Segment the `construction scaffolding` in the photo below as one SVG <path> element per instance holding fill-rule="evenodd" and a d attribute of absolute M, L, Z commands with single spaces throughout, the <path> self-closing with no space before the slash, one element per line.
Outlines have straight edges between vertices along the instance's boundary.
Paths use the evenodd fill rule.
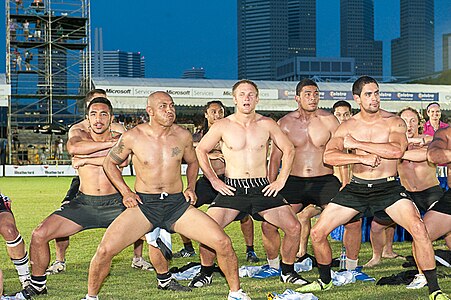
<path fill-rule="evenodd" d="M 84 105 L 80 101 L 91 87 L 90 40 L 90 0 L 6 0 L 6 82 L 11 85 L 11 94 L 8 105 L 8 122 L 7 127 L 8 145 L 8 164 L 18 164 L 30 150 L 36 148 L 33 152 L 37 152 L 37 148 L 45 148 L 52 154 L 54 135 L 59 134 L 64 134 L 68 126 L 79 120 L 81 115 L 84 111 Z M 33 139 L 32 145 L 29 139 Z"/>

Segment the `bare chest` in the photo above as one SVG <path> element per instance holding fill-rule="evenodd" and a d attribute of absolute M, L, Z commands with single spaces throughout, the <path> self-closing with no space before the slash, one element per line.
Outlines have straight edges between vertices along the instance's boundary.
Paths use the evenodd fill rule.
<path fill-rule="evenodd" d="M 257 151 L 261 150 L 266 149 L 270 135 L 267 131 L 260 129 L 255 126 L 244 128 L 237 126 L 232 127 L 230 131 L 223 135 L 223 150 L 238 151 Z"/>
<path fill-rule="evenodd" d="M 317 119 L 307 122 L 294 122 L 290 124 L 284 126 L 283 130 L 287 135 L 290 140 L 298 150 L 308 149 L 315 148 L 324 148 L 327 143 L 331 137 L 331 133 L 329 129 L 320 121 Z"/>

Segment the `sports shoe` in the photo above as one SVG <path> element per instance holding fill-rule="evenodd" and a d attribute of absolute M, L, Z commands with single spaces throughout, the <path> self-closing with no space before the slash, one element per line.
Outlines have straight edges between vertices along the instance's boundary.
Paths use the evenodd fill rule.
<path fill-rule="evenodd" d="M 131 267 L 133 268 L 140 269 L 148 271 L 153 271 L 154 269 L 151 263 L 150 263 L 146 261 L 141 257 L 137 258 L 135 256 L 132 260 L 132 262 Z"/>
<path fill-rule="evenodd" d="M 173 257 L 176 258 L 180 258 L 191 257 L 196 256 L 196 254 L 194 250 L 193 251 L 189 251 L 184 248 L 182 248 L 177 252 L 173 254 Z"/>
<path fill-rule="evenodd" d="M 93 297 L 88 295 L 88 294 L 83 298 L 80 300 L 98 300 L 98 296 Z"/>
<path fill-rule="evenodd" d="M 429 295 L 429 300 L 450 300 L 450 298 L 440 290 L 438 290 Z"/>
<path fill-rule="evenodd" d="M 288 283 L 290 283 L 300 285 L 305 285 L 309 283 L 308 281 L 301 277 L 298 273 L 294 272 L 294 273 L 281 274 L 280 277 L 281 282 Z"/>
<path fill-rule="evenodd" d="M 48 275 L 57 274 L 65 271 L 66 270 L 66 266 L 65 261 L 60 261 L 56 260 L 46 271 L 46 275 Z"/>
<path fill-rule="evenodd" d="M 228 298 L 228 300 L 251 300 L 251 299 L 241 288 L 239 291 L 233 292 L 229 291 Z"/>
<path fill-rule="evenodd" d="M 164 285 L 159 282 L 157 288 L 163 290 L 177 291 L 186 292 L 192 291 L 191 288 L 181 285 L 180 283 L 173 278 L 172 277 L 169 281 L 164 283 Z"/>
<path fill-rule="evenodd" d="M 22 275 L 24 276 L 19 276 L 19 279 L 21 283 L 23 289 L 25 289 L 25 287 L 31 284 L 31 279 L 30 275 Z"/>
<path fill-rule="evenodd" d="M 259 258 L 254 251 L 248 251 L 246 254 L 246 259 L 248 262 L 255 263 L 259 262 L 260 260 Z"/>
<path fill-rule="evenodd" d="M 210 285 L 212 281 L 212 275 L 210 276 L 208 276 L 204 273 L 200 272 L 196 274 L 189 284 L 189 287 L 193 288 L 197 288 L 202 287 L 208 285 Z"/>
<path fill-rule="evenodd" d="M 320 280 L 322 279 L 318 279 L 314 281 L 301 287 L 296 289 L 297 292 L 303 292 L 301 293 L 308 292 L 316 292 L 328 290 L 332 288 L 332 281 L 331 281 L 327 284 L 324 283 Z"/>
<path fill-rule="evenodd" d="M 14 298 L 12 299 L 23 300 L 27 299 L 31 299 L 35 296 L 48 294 L 47 293 L 47 289 L 44 285 L 44 288 L 41 290 L 40 291 L 38 290 L 30 284 L 21 291 L 15 294 Z"/>
<path fill-rule="evenodd" d="M 414 278 L 411 283 L 406 286 L 407 289 L 418 289 L 427 286 L 427 281 L 424 275 L 425 274 L 416 274 Z"/>

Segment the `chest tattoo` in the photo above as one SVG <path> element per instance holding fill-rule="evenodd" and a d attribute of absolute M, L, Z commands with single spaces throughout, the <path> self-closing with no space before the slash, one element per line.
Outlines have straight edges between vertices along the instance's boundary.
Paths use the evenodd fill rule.
<path fill-rule="evenodd" d="M 170 156 L 174 157 L 178 156 L 181 152 L 181 151 L 178 147 L 174 147 L 173 149 L 172 147 L 172 155 Z"/>

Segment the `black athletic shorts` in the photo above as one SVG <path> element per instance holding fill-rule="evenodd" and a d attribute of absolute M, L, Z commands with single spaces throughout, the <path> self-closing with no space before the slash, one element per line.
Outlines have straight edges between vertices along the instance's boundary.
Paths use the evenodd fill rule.
<path fill-rule="evenodd" d="M 117 216 L 118 216 L 126 209 L 122 202 L 122 197 L 119 193 L 110 195 L 100 196 L 96 196 L 86 195 L 80 192 L 79 192 L 75 198 L 67 204 L 61 207 L 53 213 L 73 221 L 83 227 L 83 230 L 95 228 L 107 228 Z"/>
<path fill-rule="evenodd" d="M 364 216 L 369 217 L 373 216 L 382 221 L 387 221 L 391 220 L 384 210 L 401 199 L 407 199 L 411 200 L 404 187 L 393 177 L 374 180 L 367 180 L 358 178 L 354 176 L 349 184 L 334 197 L 331 202 L 343 206 L 355 209 L 360 213 L 357 217 Z"/>
<path fill-rule="evenodd" d="M 448 190 L 448 191 L 444 193 L 444 194 L 440 200 L 431 207 L 430 210 L 431 210 L 446 214 L 451 215 L 451 189 Z"/>
<path fill-rule="evenodd" d="M 204 175 L 197 180 L 196 185 L 196 194 L 198 198 L 195 205 L 193 205 L 197 208 L 205 204 L 211 204 L 219 193 L 219 192 L 214 189 L 210 181 Z M 248 214 L 240 212 L 235 219 L 235 221 L 239 221 L 245 218 Z M 225 175 L 219 175 L 218 178 L 223 181 L 225 180 Z"/>
<path fill-rule="evenodd" d="M 416 192 L 408 192 L 409 195 L 419 210 L 424 213 L 425 212 L 436 202 L 443 196 L 444 192 L 442 188 L 438 185 L 436 185 L 425 190 Z"/>
<path fill-rule="evenodd" d="M 217 207 L 228 208 L 240 211 L 240 212 L 251 215 L 256 220 L 262 221 L 263 219 L 258 213 L 269 209 L 290 204 L 278 193 L 276 197 L 268 197 L 264 196 L 262 191 L 269 183 L 268 178 L 258 178 L 234 179 L 225 177 L 225 182 L 227 185 L 235 187 L 236 189 L 233 196 L 218 194 L 210 207 Z"/>
<path fill-rule="evenodd" d="M 169 232 L 174 233 L 172 229 L 173 224 L 183 215 L 190 205 L 186 200 L 183 193 L 171 194 L 164 193 L 156 194 L 151 194 L 137 193 L 144 204 L 138 204 L 139 207 L 154 228 L 159 227 L 164 229 Z"/>
<path fill-rule="evenodd" d="M 341 186 L 338 178 L 331 174 L 328 175 L 313 177 L 307 177 L 289 176 L 284 187 L 280 192 L 287 201 L 291 204 L 297 204 L 301 203 L 304 207 L 308 206 L 310 203 L 321 207 L 328 204 L 331 200 L 338 192 Z"/>
<path fill-rule="evenodd" d="M 212 185 L 210 181 L 204 176 L 202 176 L 197 180 L 195 189 L 197 197 L 197 200 L 195 205 L 193 205 L 197 208 L 205 204 L 211 204 L 218 194 L 218 191 L 215 190 Z M 218 178 L 223 181 L 225 180 L 225 176 L 223 175 L 219 175 Z"/>

